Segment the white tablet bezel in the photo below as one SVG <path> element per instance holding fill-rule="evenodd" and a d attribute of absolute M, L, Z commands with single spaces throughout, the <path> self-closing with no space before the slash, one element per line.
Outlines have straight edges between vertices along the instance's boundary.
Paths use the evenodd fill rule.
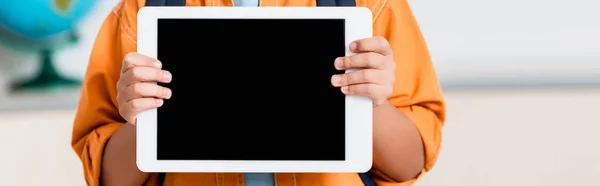
<path fill-rule="evenodd" d="M 186 160 L 157 160 L 157 110 L 153 109 L 140 113 L 137 119 L 137 167 L 144 172 L 366 172 L 372 167 L 372 102 L 367 98 L 363 97 L 347 96 L 345 112 L 346 126 L 346 161 L 208 161 Z M 190 19 L 215 18 L 244 19 L 345 19 L 345 39 L 347 47 L 352 41 L 372 36 L 372 13 L 368 8 L 348 7 L 211 7 L 147 7 L 140 10 L 138 14 L 137 43 L 137 51 L 142 54 L 156 58 L 157 54 L 157 20 L 163 18 Z M 345 55 L 352 55 L 348 48 Z M 302 51 L 297 51 L 300 56 Z"/>

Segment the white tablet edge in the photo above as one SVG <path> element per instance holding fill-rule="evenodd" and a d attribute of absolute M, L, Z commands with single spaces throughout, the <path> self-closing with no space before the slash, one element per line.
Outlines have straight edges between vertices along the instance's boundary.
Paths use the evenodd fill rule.
<path fill-rule="evenodd" d="M 145 172 L 366 172 L 372 167 L 372 102 L 366 97 L 346 96 L 346 161 L 203 161 L 187 160 L 183 161 L 169 160 L 157 160 L 157 110 L 153 109 L 140 113 L 137 120 L 137 163 L 139 169 Z M 156 58 L 157 54 L 157 19 L 162 18 L 249 18 L 312 19 L 325 19 L 329 18 L 346 20 L 346 46 L 356 40 L 372 36 L 372 12 L 367 8 L 350 7 L 346 8 L 338 7 L 276 7 L 271 8 L 259 7 L 217 7 L 147 7 L 140 10 L 138 17 L 138 40 L 137 44 L 139 53 Z M 346 55 L 353 55 L 347 48 Z"/>

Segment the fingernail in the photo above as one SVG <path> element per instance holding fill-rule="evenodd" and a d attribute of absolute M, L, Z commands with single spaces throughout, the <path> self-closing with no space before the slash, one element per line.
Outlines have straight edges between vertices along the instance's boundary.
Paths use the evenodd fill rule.
<path fill-rule="evenodd" d="M 156 68 L 161 68 L 162 67 L 162 63 L 160 61 L 156 61 L 155 60 L 154 65 Z"/>
<path fill-rule="evenodd" d="M 158 106 L 162 106 L 164 102 L 164 100 L 160 99 L 156 99 L 156 102 Z"/>
<path fill-rule="evenodd" d="M 166 81 L 170 81 L 172 77 L 171 73 L 167 71 L 164 71 L 163 76 L 163 80 Z"/>
<path fill-rule="evenodd" d="M 335 61 L 335 67 L 338 69 L 342 69 L 343 67 L 343 59 L 341 58 L 337 58 Z"/>
<path fill-rule="evenodd" d="M 342 87 L 341 86 L 341 91 L 345 94 L 349 93 L 348 92 L 348 87 L 346 86 Z"/>
<path fill-rule="evenodd" d="M 332 81 L 334 85 L 336 85 L 340 83 L 341 81 L 341 77 L 339 75 L 335 75 L 333 76 L 332 77 Z"/>
<path fill-rule="evenodd" d="M 165 88 L 164 91 L 164 96 L 167 100 L 168 99 L 171 97 L 172 93 L 172 92 L 169 88 Z"/>
<path fill-rule="evenodd" d="M 356 50 L 357 45 L 356 42 L 352 42 L 349 46 L 349 48 L 351 52 L 355 52 Z"/>

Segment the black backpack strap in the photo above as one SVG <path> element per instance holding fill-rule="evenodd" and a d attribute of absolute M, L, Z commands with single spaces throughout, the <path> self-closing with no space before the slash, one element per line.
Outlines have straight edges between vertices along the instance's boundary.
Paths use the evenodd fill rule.
<path fill-rule="evenodd" d="M 356 1 L 354 0 L 317 0 L 317 6 L 356 6 Z"/>
<path fill-rule="evenodd" d="M 185 6 L 186 2 L 186 0 L 146 0 L 146 2 L 145 6 Z"/>
<path fill-rule="evenodd" d="M 146 0 L 145 6 L 164 6 L 166 5 L 166 1 L 168 0 Z"/>
<path fill-rule="evenodd" d="M 165 0 L 166 2 L 166 6 L 185 6 L 186 4 L 186 0 Z"/>
<path fill-rule="evenodd" d="M 368 173 L 358 173 L 361 179 L 365 186 L 377 186 L 377 185 L 372 176 L 372 175 L 367 172 Z"/>
<path fill-rule="evenodd" d="M 352 7 L 356 6 L 356 1 L 354 0 L 336 0 L 337 6 L 352 6 Z"/>

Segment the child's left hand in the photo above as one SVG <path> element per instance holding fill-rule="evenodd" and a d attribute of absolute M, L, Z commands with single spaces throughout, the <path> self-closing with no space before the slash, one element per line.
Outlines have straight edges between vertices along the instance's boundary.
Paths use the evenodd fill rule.
<path fill-rule="evenodd" d="M 379 105 L 385 102 L 392 94 L 395 77 L 395 72 L 396 64 L 393 58 L 393 52 L 387 40 L 383 37 L 374 37 L 356 41 L 350 44 L 350 51 L 358 54 L 337 58 L 334 63 L 336 69 L 343 70 L 357 68 L 358 70 L 350 73 L 334 75 L 331 80 L 332 84 L 337 87 L 341 87 L 341 91 L 347 95 L 351 95 L 364 96 L 368 97 L 372 100 L 374 105 Z"/>

